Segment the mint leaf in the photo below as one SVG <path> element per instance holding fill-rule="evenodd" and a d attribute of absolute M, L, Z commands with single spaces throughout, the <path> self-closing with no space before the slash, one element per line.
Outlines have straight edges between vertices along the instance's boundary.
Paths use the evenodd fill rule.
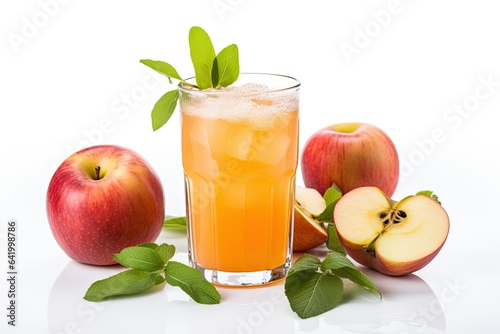
<path fill-rule="evenodd" d="M 216 56 L 214 48 L 209 35 L 200 27 L 195 27 L 190 28 L 189 35 L 189 42 L 191 59 L 195 70 L 196 81 L 199 89 L 203 90 L 212 87 L 212 69 L 214 60 Z"/>
<path fill-rule="evenodd" d="M 340 253 L 344 255 L 346 255 L 345 249 L 344 248 L 339 239 L 335 224 L 333 223 L 328 223 L 327 228 L 327 237 L 326 246 L 329 250 Z"/>
<path fill-rule="evenodd" d="M 331 187 L 327 189 L 323 196 L 327 205 L 325 209 L 317 218 L 319 220 L 327 223 L 327 240 L 326 245 L 328 249 L 339 253 L 346 254 L 344 248 L 339 239 L 336 228 L 334 224 L 334 210 L 337 203 L 342 196 L 342 192 L 338 186 L 334 183 Z"/>
<path fill-rule="evenodd" d="M 292 309 L 300 318 L 305 319 L 321 314 L 332 309 L 340 303 L 343 292 L 343 283 L 340 278 L 328 273 L 323 273 L 312 271 L 301 271 L 287 276 L 285 284 L 285 293 Z"/>
<path fill-rule="evenodd" d="M 97 281 L 90 286 L 84 297 L 85 300 L 95 302 L 101 301 L 106 298 L 114 296 L 136 294 L 148 290 L 154 286 L 162 283 L 165 281 L 162 275 L 155 273 L 151 273 L 130 269 L 117 274 L 105 279 Z"/>
<path fill-rule="evenodd" d="M 298 272 L 305 271 L 317 271 L 318 269 L 321 265 L 321 261 L 316 256 L 306 253 L 296 260 L 292 267 L 290 269 L 287 275 L 291 275 Z"/>
<path fill-rule="evenodd" d="M 327 311 L 339 304 L 342 297 L 343 289 L 343 284 L 342 280 L 329 272 L 321 272 L 321 261 L 315 256 L 309 254 L 305 254 L 294 263 L 287 276 L 285 282 L 285 293 L 292 309 L 299 317 L 304 319 L 318 315 Z"/>
<path fill-rule="evenodd" d="M 215 87 L 216 88 L 228 86 L 236 81 L 239 76 L 239 60 L 238 47 L 233 43 L 222 50 L 216 55 L 212 42 L 208 34 L 201 27 L 193 26 L 189 32 L 189 43 L 191 60 L 193 64 L 195 72 L 196 85 L 187 82 L 182 79 L 175 68 L 169 63 L 162 61 L 147 59 L 140 60 L 141 63 L 168 77 L 169 82 L 172 83 L 172 79 L 180 80 L 183 84 L 202 90 Z M 175 110 L 179 98 L 179 94 L 176 90 L 165 93 L 156 103 L 151 113 L 153 131 L 156 131 L 166 124 Z"/>
<path fill-rule="evenodd" d="M 342 196 L 342 192 L 335 183 L 329 188 L 328 188 L 323 196 L 327 205 L 325 209 L 317 218 L 320 221 L 329 223 L 333 222 L 333 214 L 335 206 L 338 201 Z"/>
<path fill-rule="evenodd" d="M 329 222 L 329 223 L 333 222 L 333 214 L 335 206 L 338 201 L 338 200 L 334 202 L 327 205 L 325 209 L 322 213 L 320 213 L 316 219 L 322 222 Z"/>
<path fill-rule="evenodd" d="M 159 246 L 156 243 L 148 242 L 147 243 L 143 243 L 136 246 L 139 247 L 144 247 L 149 248 L 154 250 Z"/>
<path fill-rule="evenodd" d="M 366 288 L 381 298 L 381 294 L 374 283 L 372 282 L 370 278 L 363 273 L 344 255 L 336 252 L 328 253 L 321 265 L 321 269 L 324 271 L 330 270 L 336 275 L 343 278 L 346 278 L 357 284 Z"/>
<path fill-rule="evenodd" d="M 166 216 L 165 221 L 164 219 L 163 227 L 166 228 L 171 229 L 186 230 L 186 217 L 182 217 Z"/>
<path fill-rule="evenodd" d="M 152 123 L 153 130 L 155 131 L 162 127 L 169 119 L 173 113 L 176 107 L 179 96 L 178 89 L 167 92 L 163 95 L 155 104 L 151 113 Z"/>
<path fill-rule="evenodd" d="M 421 195 L 426 196 L 434 200 L 440 204 L 441 205 L 442 203 L 440 202 L 438 197 L 433 191 L 429 190 L 424 190 L 416 193 L 416 195 Z"/>
<path fill-rule="evenodd" d="M 334 183 L 331 187 L 327 189 L 323 196 L 327 205 L 337 201 L 338 200 L 342 197 L 342 192 L 338 186 Z"/>
<path fill-rule="evenodd" d="M 160 245 L 155 249 L 155 250 L 158 255 L 159 255 L 165 265 L 175 254 L 175 246 L 166 244 L 165 243 Z"/>
<path fill-rule="evenodd" d="M 173 66 L 168 63 L 161 61 L 146 59 L 142 59 L 144 60 L 140 60 L 141 63 L 168 77 L 170 83 L 172 83 L 171 78 L 177 79 L 182 81 L 183 80 L 180 76 L 177 71 Z"/>
<path fill-rule="evenodd" d="M 213 72 L 217 72 L 216 81 L 213 80 L 213 87 L 226 87 L 232 84 L 238 79 L 239 75 L 239 59 L 238 48 L 235 44 L 231 44 L 219 52 L 214 61 L 214 66 L 212 70 Z M 215 77 L 212 73 L 212 79 Z"/>
<path fill-rule="evenodd" d="M 114 254 L 113 258 L 121 264 L 133 268 L 102 280 L 97 281 L 90 286 L 83 299 L 90 301 L 100 301 L 108 297 L 122 295 L 137 294 L 145 291 L 156 285 L 160 284 L 166 281 L 171 285 L 178 286 L 197 302 L 204 304 L 213 304 L 220 303 L 221 297 L 215 287 L 204 278 L 200 271 L 184 264 L 169 260 L 175 255 L 175 246 L 166 244 L 159 245 L 149 242 L 140 244 L 136 246 L 124 248 L 120 253 Z"/>
<path fill-rule="evenodd" d="M 167 261 L 163 261 L 159 254 L 154 250 L 148 247 L 136 247 L 134 246 L 125 248 L 119 253 L 113 255 L 113 259 L 122 265 L 131 268 L 142 271 L 153 272 L 162 270 L 166 262 Z"/>
<path fill-rule="evenodd" d="M 349 279 L 353 282 L 366 288 L 381 297 L 381 295 L 374 283 L 365 275 L 355 267 L 353 263 L 343 254 L 334 252 L 328 254 L 324 260 L 320 261 L 317 257 L 310 254 L 305 254 L 297 260 L 289 271 L 285 281 L 285 293 L 289 301 L 290 307 L 299 317 L 303 319 L 315 316 L 331 310 L 341 302 L 344 288 L 341 277 Z"/>
<path fill-rule="evenodd" d="M 215 287 L 204 278 L 200 271 L 184 264 L 174 261 L 169 261 L 166 267 L 165 276 L 167 283 L 173 286 L 178 286 L 194 300 L 199 303 L 204 304 L 216 304 L 220 303 L 221 297 Z"/>

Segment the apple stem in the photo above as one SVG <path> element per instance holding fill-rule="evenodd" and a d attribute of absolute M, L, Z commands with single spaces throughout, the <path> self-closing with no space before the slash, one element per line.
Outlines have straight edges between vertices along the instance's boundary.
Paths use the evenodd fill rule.
<path fill-rule="evenodd" d="M 96 180 L 99 180 L 100 178 L 100 172 L 101 168 L 100 166 L 96 166 L 95 168 L 96 174 Z"/>

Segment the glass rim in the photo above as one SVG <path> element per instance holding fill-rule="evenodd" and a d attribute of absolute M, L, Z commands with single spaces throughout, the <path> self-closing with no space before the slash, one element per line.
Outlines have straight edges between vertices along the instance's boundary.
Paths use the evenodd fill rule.
<path fill-rule="evenodd" d="M 238 81 L 241 75 L 246 76 L 258 75 L 259 76 L 265 76 L 277 78 L 287 79 L 291 80 L 290 84 L 283 85 L 283 87 L 266 89 L 262 91 L 243 92 L 239 92 L 229 91 L 217 89 L 207 91 L 192 87 L 188 85 L 184 85 L 184 82 L 188 82 L 191 80 L 195 79 L 195 76 L 190 77 L 178 83 L 178 89 L 186 93 L 192 94 L 213 95 L 241 95 L 246 96 L 266 94 L 283 92 L 291 90 L 297 89 L 301 86 L 301 82 L 297 79 L 291 76 L 287 75 L 273 73 L 255 72 L 242 72 L 239 74 Z M 256 82 L 257 84 L 260 82 Z"/>

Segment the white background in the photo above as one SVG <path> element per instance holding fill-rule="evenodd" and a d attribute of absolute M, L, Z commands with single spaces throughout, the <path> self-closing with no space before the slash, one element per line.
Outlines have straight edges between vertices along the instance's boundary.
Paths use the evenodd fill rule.
<path fill-rule="evenodd" d="M 143 1 L 7 0 L 0 3 L 0 237 L 0 267 L 6 274 L 6 221 L 17 219 L 19 268 L 18 327 L 7 326 L 7 281 L 0 275 L 0 331 L 11 333 L 100 333 L 137 331 L 247 333 L 287 332 L 444 333 L 498 333 L 498 248 L 498 203 L 500 199 L 498 113 L 500 105 L 500 6 L 494 1 L 435 1 L 425 0 L 343 1 L 251 0 Z M 382 303 L 361 292 L 353 293 L 342 305 L 327 314 L 303 322 L 288 307 L 281 286 L 247 291 L 223 290 L 223 303 L 212 308 L 195 304 L 170 287 L 140 297 L 120 299 L 91 306 L 80 299 L 89 284 L 119 269 L 86 267 L 70 260 L 59 248 L 51 234 L 45 214 L 45 192 L 55 168 L 74 151 L 93 144 L 114 144 L 131 148 L 145 157 L 160 175 L 165 191 L 167 214 L 184 215 L 184 206 L 178 111 L 166 126 L 154 133 L 150 124 L 150 111 L 155 101 L 167 90 L 174 89 L 166 80 L 139 63 L 143 57 L 171 62 L 185 78 L 193 74 L 189 56 L 187 33 L 192 25 L 202 26 L 211 36 L 217 51 L 233 42 L 239 45 L 241 70 L 288 74 L 301 80 L 301 148 L 312 133 L 325 126 L 350 120 L 375 124 L 387 132 L 400 152 L 401 178 L 394 199 L 425 189 L 436 191 L 451 219 L 451 231 L 445 247 L 433 262 L 415 274 L 393 280 L 365 270 L 383 289 L 384 297 Z M 180 258 L 186 250 L 184 236 L 165 234 L 161 239 L 178 245 Z"/>

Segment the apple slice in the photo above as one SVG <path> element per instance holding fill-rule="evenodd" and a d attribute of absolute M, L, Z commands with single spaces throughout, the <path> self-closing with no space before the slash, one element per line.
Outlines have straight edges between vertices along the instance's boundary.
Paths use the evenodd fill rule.
<path fill-rule="evenodd" d="M 327 238 L 327 234 L 323 224 L 315 219 L 315 218 L 325 210 L 326 206 L 325 200 L 319 192 L 312 188 L 305 188 L 297 186 L 295 194 L 294 211 L 294 226 L 293 249 L 295 251 L 305 251 L 316 247 L 326 242 Z"/>
<path fill-rule="evenodd" d="M 437 201 L 426 196 L 420 195 L 408 196 L 398 202 L 389 199 L 379 188 L 368 186 L 354 189 L 343 196 L 336 205 L 334 212 L 334 220 L 340 240 L 348 254 L 357 262 L 387 275 L 394 276 L 399 276 L 411 273 L 424 267 L 437 255 L 447 238 L 449 230 L 449 219 L 447 213 Z"/>

